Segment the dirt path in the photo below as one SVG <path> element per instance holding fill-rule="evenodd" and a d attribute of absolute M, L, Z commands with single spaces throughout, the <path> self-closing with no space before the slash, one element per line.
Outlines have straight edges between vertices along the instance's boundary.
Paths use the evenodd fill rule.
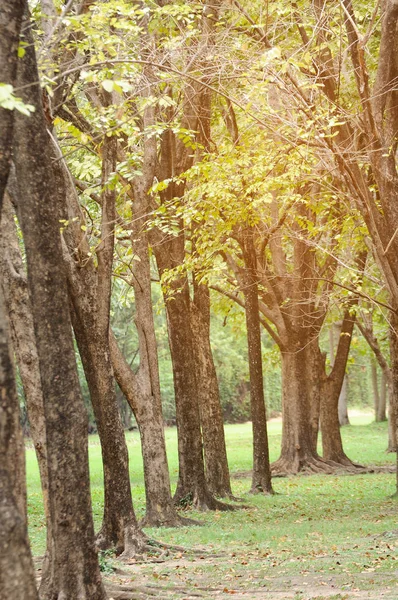
<path fill-rule="evenodd" d="M 115 574 L 106 576 L 106 582 L 110 600 L 141 600 L 155 598 L 161 600 L 205 600 L 213 598 L 228 598 L 232 596 L 237 600 L 372 600 L 398 600 L 398 570 L 381 573 L 358 573 L 352 576 L 346 574 L 321 576 L 309 573 L 304 576 L 291 575 L 273 576 L 266 565 L 262 570 L 257 563 L 253 565 L 236 556 L 211 557 L 205 556 L 186 557 L 176 555 L 159 562 L 119 564 L 115 560 L 116 568 Z"/>

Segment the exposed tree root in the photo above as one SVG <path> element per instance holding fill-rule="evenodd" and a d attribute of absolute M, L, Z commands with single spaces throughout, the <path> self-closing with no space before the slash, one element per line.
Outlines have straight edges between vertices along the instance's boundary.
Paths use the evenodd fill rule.
<path fill-rule="evenodd" d="M 186 492 L 185 493 L 180 490 L 177 491 L 174 497 L 174 502 L 177 507 L 181 509 L 185 509 L 192 508 L 204 512 L 210 510 L 233 511 L 243 507 L 238 507 L 221 501 L 217 499 L 206 490 L 199 489 L 194 491 Z"/>
<path fill-rule="evenodd" d="M 280 458 L 271 465 L 272 477 L 281 477 L 300 474 L 322 474 L 351 473 L 353 474 L 368 473 L 373 471 L 373 467 L 369 467 L 353 462 L 347 457 L 340 457 L 336 460 L 326 460 L 318 456 L 313 456 L 301 460 L 297 459 L 292 461 L 284 457 Z"/>
<path fill-rule="evenodd" d="M 96 544 L 98 549 L 101 550 L 114 549 L 116 554 L 128 558 L 144 552 L 146 544 L 146 536 L 134 522 L 123 527 L 122 531 L 116 532 L 108 530 L 104 523 L 96 537 Z"/>
<path fill-rule="evenodd" d="M 264 486 L 260 484 L 255 484 L 250 488 L 249 493 L 255 495 L 259 494 L 270 495 L 274 495 L 275 493 L 271 486 L 269 490 L 268 486 Z"/>
<path fill-rule="evenodd" d="M 296 457 L 292 460 L 281 456 L 277 461 L 271 464 L 272 476 L 282 476 L 295 475 L 299 473 L 311 473 L 316 474 L 320 473 L 329 474 L 333 474 L 336 469 L 330 464 L 328 462 L 317 456 L 309 456 L 304 459 L 300 459 Z"/>
<path fill-rule="evenodd" d="M 158 516 L 156 519 L 147 515 L 139 522 L 141 528 L 148 527 L 162 527 L 171 528 L 176 527 L 195 526 L 199 526 L 203 524 L 196 520 L 189 518 L 183 517 L 177 514 L 173 514 L 163 519 Z"/>

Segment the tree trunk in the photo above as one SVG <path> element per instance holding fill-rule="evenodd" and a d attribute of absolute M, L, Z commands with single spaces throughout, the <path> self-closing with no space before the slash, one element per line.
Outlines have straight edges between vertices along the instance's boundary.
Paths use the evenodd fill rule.
<path fill-rule="evenodd" d="M 253 467 L 251 493 L 262 492 L 272 494 L 271 472 L 269 458 L 269 453 L 263 378 L 261 340 L 261 327 L 260 322 L 255 249 L 252 235 L 250 231 L 246 236 L 242 245 L 245 267 L 243 292 L 245 300 L 245 311 L 247 334 L 249 366 L 250 386 L 251 414 L 253 437 Z"/>
<path fill-rule="evenodd" d="M 348 413 L 347 403 L 348 393 L 348 378 L 347 374 L 345 374 L 341 391 L 339 397 L 338 404 L 338 408 L 339 422 L 340 426 L 349 425 L 350 423 Z"/>
<path fill-rule="evenodd" d="M 194 299 L 191 305 L 191 325 L 194 338 L 194 346 L 198 377 L 201 383 L 198 387 L 199 408 L 203 439 L 206 481 L 209 489 L 212 494 L 219 497 L 232 497 L 232 494 L 226 449 L 223 418 L 221 407 L 218 382 L 210 342 L 210 296 L 208 286 L 194 282 Z"/>
<path fill-rule="evenodd" d="M 392 442 L 395 441 L 396 463 L 397 470 L 396 471 L 396 490 L 395 494 L 398 495 L 398 448 L 397 444 L 398 438 L 398 364 L 398 318 L 397 313 L 391 313 L 390 319 L 390 345 L 391 365 L 392 381 L 390 401 L 391 420 Z"/>
<path fill-rule="evenodd" d="M 18 206 L 20 221 L 24 237 L 28 269 L 28 280 L 37 344 L 46 422 L 50 514 L 52 524 L 53 542 L 51 548 L 51 559 L 47 572 L 43 573 L 41 595 L 43 599 L 82 600 L 105 600 L 95 545 L 91 507 L 87 439 L 87 417 L 79 387 L 68 307 L 66 281 L 59 232 L 60 205 L 56 189 L 45 119 L 41 103 L 42 99 L 33 41 L 28 16 L 25 22 L 24 32 L 27 43 L 24 56 L 18 62 L 18 85 L 23 101 L 35 105 L 35 112 L 28 117 L 16 112 L 14 134 L 14 158 L 19 195 L 23 199 Z"/>
<path fill-rule="evenodd" d="M 346 455 L 343 449 L 340 427 L 339 413 L 338 409 L 340 396 L 344 381 L 351 342 L 352 335 L 355 323 L 355 315 L 352 311 L 359 300 L 355 299 L 351 301 L 351 307 L 345 311 L 344 318 L 341 325 L 338 345 L 332 370 L 328 376 L 324 379 L 324 383 L 322 388 L 321 417 L 322 444 L 323 450 L 323 459 L 329 462 L 347 467 L 354 468 L 360 465 L 355 465 Z M 359 264 L 363 265 L 366 259 L 366 255 L 357 257 Z"/>
<path fill-rule="evenodd" d="M 102 525 L 97 537 L 97 543 L 100 548 L 115 547 L 117 553 L 132 556 L 143 549 L 145 542 L 135 516 L 131 494 L 128 451 L 117 401 L 109 345 L 109 320 L 114 239 L 115 201 L 113 190 L 109 190 L 106 184 L 110 173 L 114 170 L 115 152 L 115 139 L 106 138 L 103 145 L 102 156 L 103 161 L 101 207 L 101 242 L 97 249 L 98 266 L 94 266 L 92 259 L 87 259 L 86 239 L 77 237 L 81 234 L 80 220 L 76 220 L 80 213 L 76 191 L 62 156 L 56 163 L 58 190 L 62 190 L 64 195 L 63 217 L 72 223 L 64 230 L 64 256 L 67 267 L 68 286 L 73 327 L 87 381 L 101 444 L 104 479 L 104 512 Z M 83 261 L 75 249 L 85 254 Z"/>
<path fill-rule="evenodd" d="M 6 0 L 0 0 L 0 79 L 1 83 L 15 87 L 17 71 L 19 38 L 22 18 L 25 4 L 24 0 L 16 0 L 11 3 Z M 10 163 L 12 151 L 12 140 L 15 110 L 11 110 L 0 106 L 0 211 L 9 175 Z"/>
<path fill-rule="evenodd" d="M 166 309 L 170 348 L 172 359 L 175 393 L 177 430 L 178 436 L 179 474 L 174 500 L 178 504 L 191 503 L 199 509 L 210 508 L 210 494 L 206 484 L 202 448 L 202 441 L 197 393 L 196 364 L 194 359 L 193 338 L 190 323 L 188 283 L 187 281 L 181 291 L 177 291 L 174 297 L 166 298 Z"/>
<path fill-rule="evenodd" d="M 397 434 L 397 417 L 395 409 L 395 405 L 392 399 L 392 390 L 389 395 L 389 400 L 388 423 L 388 443 L 387 452 L 397 452 L 398 445 Z"/>
<path fill-rule="evenodd" d="M 9 347 L 7 329 L 7 320 L 1 287 L 0 290 L 0 597 L 9 600 L 37 600 L 38 596 L 36 588 L 34 568 L 27 534 L 25 472 L 15 467 L 24 463 L 24 450 L 21 427 L 19 421 L 19 409 L 14 377 L 14 372 Z"/>
<path fill-rule="evenodd" d="M 147 236 L 142 222 L 136 218 L 131 238 L 135 255 L 137 259 L 133 261 L 133 282 L 136 312 L 135 319 L 138 334 L 140 363 L 136 376 L 123 356 L 112 333 L 111 336 L 111 357 L 117 381 L 133 411 L 139 427 L 143 460 L 146 497 L 146 513 L 143 523 L 147 526 L 179 526 L 184 522 L 177 514 L 172 500 L 165 442 L 160 388 L 158 358 L 152 308 L 150 263 Z"/>
<path fill-rule="evenodd" d="M 382 370 L 381 378 L 380 391 L 380 396 L 377 413 L 376 418 L 376 422 L 383 422 L 387 420 L 386 414 L 387 394 L 388 384 L 386 376 Z"/>
<path fill-rule="evenodd" d="M 348 378 L 346 373 L 345 373 L 341 390 L 338 401 L 338 410 L 339 422 L 340 426 L 348 425 L 349 421 L 347 407 Z M 334 328 L 337 328 L 339 337 L 341 332 L 341 323 L 334 323 L 329 329 L 329 340 L 330 362 L 331 367 L 333 368 L 335 361 Z"/>
<path fill-rule="evenodd" d="M 290 352 L 282 351 L 282 401 L 283 419 L 281 456 L 272 466 L 272 473 L 297 473 L 301 471 L 330 472 L 330 468 L 318 455 L 316 450 L 314 430 L 319 425 L 313 421 L 317 412 L 316 407 L 311 407 L 313 383 L 313 379 L 316 374 L 319 389 L 319 370 L 314 364 L 314 354 L 311 350 L 311 344 L 303 345 L 296 344 L 296 348 L 292 348 Z"/>
<path fill-rule="evenodd" d="M 380 402 L 380 398 L 378 384 L 378 380 L 377 367 L 375 362 L 372 357 L 371 364 L 371 375 L 373 395 L 374 406 L 375 418 L 376 422 L 378 419 L 379 410 Z"/>
<path fill-rule="evenodd" d="M 117 554 L 123 553 L 124 556 L 133 556 L 144 547 L 144 537 L 139 529 L 133 507 L 130 484 L 128 452 L 123 428 L 116 400 L 115 388 L 109 352 L 109 344 L 99 334 L 94 310 L 85 311 L 80 304 L 78 299 L 74 298 L 74 306 L 78 309 L 72 311 L 72 322 L 89 389 L 101 444 L 104 481 L 104 510 L 102 526 L 97 536 L 97 544 L 101 548 L 115 547 Z M 89 306 L 95 308 L 95 302 Z"/>
<path fill-rule="evenodd" d="M 38 462 L 44 502 L 45 514 L 48 515 L 48 484 L 45 422 L 39 366 L 32 315 L 32 309 L 28 292 L 26 275 L 18 240 L 16 226 L 14 220 L 14 211 L 7 194 L 3 206 L 1 221 L 0 248 L 1 252 L 0 261 L 2 276 L 2 285 L 10 324 L 12 344 L 19 368 L 24 391 L 30 426 L 30 430 Z"/>
<path fill-rule="evenodd" d="M 14 213 L 9 196 L 6 193 L 1 217 L 0 238 L 0 253 L 1 279 L 10 325 L 12 343 L 19 369 L 23 386 L 31 433 L 39 468 L 47 528 L 47 540 L 49 545 L 51 538 L 51 522 L 49 518 L 47 456 L 45 423 L 42 391 L 31 305 L 28 292 L 26 275 L 18 240 L 16 226 L 14 220 Z"/>
<path fill-rule="evenodd" d="M 212 510 L 233 508 L 216 500 L 211 494 L 207 486 L 205 475 L 197 387 L 201 382 L 196 380 L 198 375 L 193 346 L 193 335 L 191 325 L 190 302 L 188 282 L 185 277 L 176 278 L 169 284 L 170 288 L 164 293 L 170 349 L 172 361 L 175 395 L 178 442 L 179 472 L 177 487 L 174 497 L 174 502 L 178 505 L 192 504 L 200 510 Z M 164 242 L 163 246 L 154 247 L 158 268 L 161 275 L 168 269 L 174 267 L 173 260 L 184 251 L 184 241 L 181 237 L 168 242 Z"/>

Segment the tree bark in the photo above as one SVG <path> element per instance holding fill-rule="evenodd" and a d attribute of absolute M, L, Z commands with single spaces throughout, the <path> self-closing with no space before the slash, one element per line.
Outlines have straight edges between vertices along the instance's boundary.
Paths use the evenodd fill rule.
<path fill-rule="evenodd" d="M 347 374 L 345 374 L 338 402 L 338 410 L 339 422 L 340 426 L 349 425 L 350 423 L 348 413 L 347 401 L 348 397 L 348 378 Z"/>
<path fill-rule="evenodd" d="M 397 467 L 396 476 L 396 488 L 395 495 L 398 495 L 398 448 L 397 444 L 398 436 L 398 317 L 396 312 L 391 313 L 390 328 L 390 343 L 391 363 L 392 383 L 390 401 L 390 409 L 392 412 L 391 424 L 392 432 L 392 441 L 395 437 L 396 467 Z"/>
<path fill-rule="evenodd" d="M 21 114 L 15 114 L 14 139 L 14 158 L 19 195 L 23 199 L 18 206 L 20 221 L 24 237 L 28 269 L 28 280 L 38 352 L 46 422 L 50 514 L 52 526 L 51 560 L 42 580 L 41 595 L 44 599 L 74 600 L 78 599 L 103 600 L 106 596 L 102 583 L 94 540 L 88 464 L 87 431 L 87 418 L 79 387 L 68 307 L 66 281 L 59 232 L 60 205 L 58 195 L 54 194 L 55 184 L 42 101 L 33 40 L 28 14 L 23 28 L 27 43 L 25 56 L 18 63 L 18 85 L 23 101 L 33 104 L 36 111 L 28 117 Z"/>
<path fill-rule="evenodd" d="M 320 419 L 321 423 L 323 455 L 323 459 L 327 461 L 349 467 L 355 467 L 354 463 L 346 456 L 343 447 L 340 429 L 340 424 L 338 406 L 345 375 L 347 362 L 351 343 L 352 334 L 355 323 L 355 315 L 351 314 L 350 310 L 346 310 L 342 323 L 339 338 L 336 354 L 334 358 L 332 371 L 323 381 Z M 351 304 L 358 303 L 355 299 Z"/>
<path fill-rule="evenodd" d="M 10 85 L 14 89 L 17 71 L 19 37 L 23 12 L 25 4 L 24 0 L 16 0 L 11 3 L 6 0 L 0 0 L 0 80 L 2 84 Z M 4 193 L 6 187 L 9 173 L 12 148 L 12 138 L 14 122 L 14 115 L 16 111 L 0 107 L 0 211 Z"/>
<path fill-rule="evenodd" d="M 21 427 L 19 421 L 19 408 L 15 384 L 13 367 L 9 347 L 7 328 L 7 320 L 1 287 L 0 290 L 0 597 L 9 600 L 38 600 L 38 594 L 36 589 L 34 568 L 27 534 L 25 474 L 16 465 L 24 464 L 24 450 Z"/>
<path fill-rule="evenodd" d="M 194 338 L 194 346 L 198 376 L 201 383 L 198 387 L 198 394 L 200 418 L 202 429 L 206 479 L 209 490 L 214 495 L 220 497 L 232 497 L 229 470 L 226 449 L 223 418 L 220 401 L 218 381 L 210 343 L 210 299 L 209 288 L 204 284 L 198 284 L 194 278 L 194 297 L 191 306 L 191 325 Z"/>
<path fill-rule="evenodd" d="M 39 468 L 47 528 L 47 541 L 51 541 L 51 522 L 49 518 L 47 456 L 45 423 L 43 398 L 32 313 L 32 309 L 28 292 L 27 280 L 14 220 L 14 211 L 9 197 L 6 192 L 1 218 L 0 237 L 0 255 L 1 281 L 9 319 L 12 343 L 19 369 L 23 386 L 31 433 Z"/>
<path fill-rule="evenodd" d="M 383 422 L 387 420 L 386 414 L 387 394 L 388 386 L 388 382 L 385 374 L 382 370 L 380 388 L 380 396 L 377 414 L 376 417 L 376 422 Z"/>
<path fill-rule="evenodd" d="M 379 410 L 380 402 L 380 398 L 378 384 L 378 380 L 377 367 L 375 362 L 372 358 L 371 363 L 371 375 L 373 395 L 374 408 L 375 418 L 376 422 L 378 419 Z"/>
<path fill-rule="evenodd" d="M 311 348 L 311 344 L 303 346 L 296 342 L 296 346 L 290 352 L 282 351 L 282 404 L 283 416 L 281 457 L 271 465 L 273 473 L 297 473 L 301 471 L 319 472 L 331 470 L 328 466 L 319 456 L 316 449 L 314 431 L 319 425 L 314 420 L 317 411 L 310 405 L 314 398 L 310 390 L 313 386 L 314 376 L 318 378 L 318 389 L 319 387 L 319 370 L 314 363 L 314 354 Z"/>
<path fill-rule="evenodd" d="M 249 366 L 251 411 L 251 415 L 253 434 L 253 467 L 251 493 L 257 493 L 261 492 L 272 494 L 271 471 L 270 466 L 264 390 L 262 362 L 261 333 L 256 266 L 256 256 L 252 232 L 245 232 L 242 245 L 245 267 L 243 293 L 245 298 L 245 311 L 247 335 Z"/>
<path fill-rule="evenodd" d="M 117 402 L 109 345 L 109 322 L 114 239 L 115 211 L 114 191 L 107 187 L 108 178 L 115 166 L 115 139 L 105 138 L 102 154 L 103 163 L 101 205 L 101 241 L 97 249 L 98 264 L 95 268 L 92 258 L 88 258 L 88 246 L 80 225 L 80 209 L 71 176 L 61 156 L 56 163 L 58 189 L 62 191 L 64 197 L 63 218 L 71 223 L 64 231 L 64 256 L 67 267 L 68 286 L 73 327 L 87 381 L 101 444 L 104 479 L 104 512 L 102 525 L 97 537 L 97 543 L 100 548 L 114 547 L 117 553 L 132 556 L 143 549 L 146 541 L 138 525 L 133 506 L 130 483 L 128 450 Z"/>
<path fill-rule="evenodd" d="M 146 497 L 146 512 L 143 522 L 146 526 L 176 526 L 184 522 L 177 514 L 172 500 L 165 442 L 161 399 L 157 350 L 152 308 L 150 263 L 147 236 L 145 230 L 146 210 L 141 220 L 138 213 L 134 221 L 131 239 L 136 258 L 133 262 L 133 284 L 136 310 L 135 321 L 138 334 L 140 363 L 138 371 L 135 375 L 117 345 L 115 337 L 111 334 L 110 344 L 112 361 L 116 379 L 135 415 L 140 432 L 143 460 Z"/>

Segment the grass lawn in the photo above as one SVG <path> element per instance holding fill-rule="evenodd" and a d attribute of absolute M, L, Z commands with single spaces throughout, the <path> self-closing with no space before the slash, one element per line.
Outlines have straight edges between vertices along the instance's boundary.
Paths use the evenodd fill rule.
<path fill-rule="evenodd" d="M 385 598 L 398 599 L 397 555 L 398 539 L 398 502 L 390 496 L 394 492 L 395 474 L 385 473 L 331 476 L 319 475 L 274 479 L 275 496 L 248 495 L 250 480 L 246 477 L 233 478 L 234 474 L 248 471 L 251 467 L 251 423 L 226 426 L 227 447 L 234 495 L 243 498 L 249 509 L 225 513 L 186 513 L 202 522 L 204 526 L 173 529 L 146 530 L 150 536 L 167 543 L 208 549 L 221 557 L 186 560 L 180 557 L 180 564 L 143 565 L 132 567 L 134 580 L 144 583 L 162 580 L 164 589 L 177 583 L 191 589 L 212 590 L 206 598 L 229 593 L 239 597 L 314 599 Z M 351 418 L 352 425 L 343 428 L 342 432 L 346 453 L 356 462 L 375 465 L 393 464 L 396 456 L 384 453 L 387 443 L 387 424 L 370 423 L 372 417 L 364 415 Z M 27 462 L 30 536 L 34 554 L 42 554 L 45 546 L 45 531 L 37 465 L 33 449 L 27 448 Z M 133 495 L 137 516 L 143 516 L 145 502 L 142 465 L 138 432 L 127 433 Z M 100 526 L 103 500 L 101 456 L 98 436 L 90 436 L 89 446 L 93 507 L 96 526 Z M 174 428 L 167 428 L 166 436 L 172 484 L 176 483 L 178 465 L 176 432 Z M 280 445 L 281 422 L 269 422 L 269 433 L 271 460 L 277 459 Z"/>

